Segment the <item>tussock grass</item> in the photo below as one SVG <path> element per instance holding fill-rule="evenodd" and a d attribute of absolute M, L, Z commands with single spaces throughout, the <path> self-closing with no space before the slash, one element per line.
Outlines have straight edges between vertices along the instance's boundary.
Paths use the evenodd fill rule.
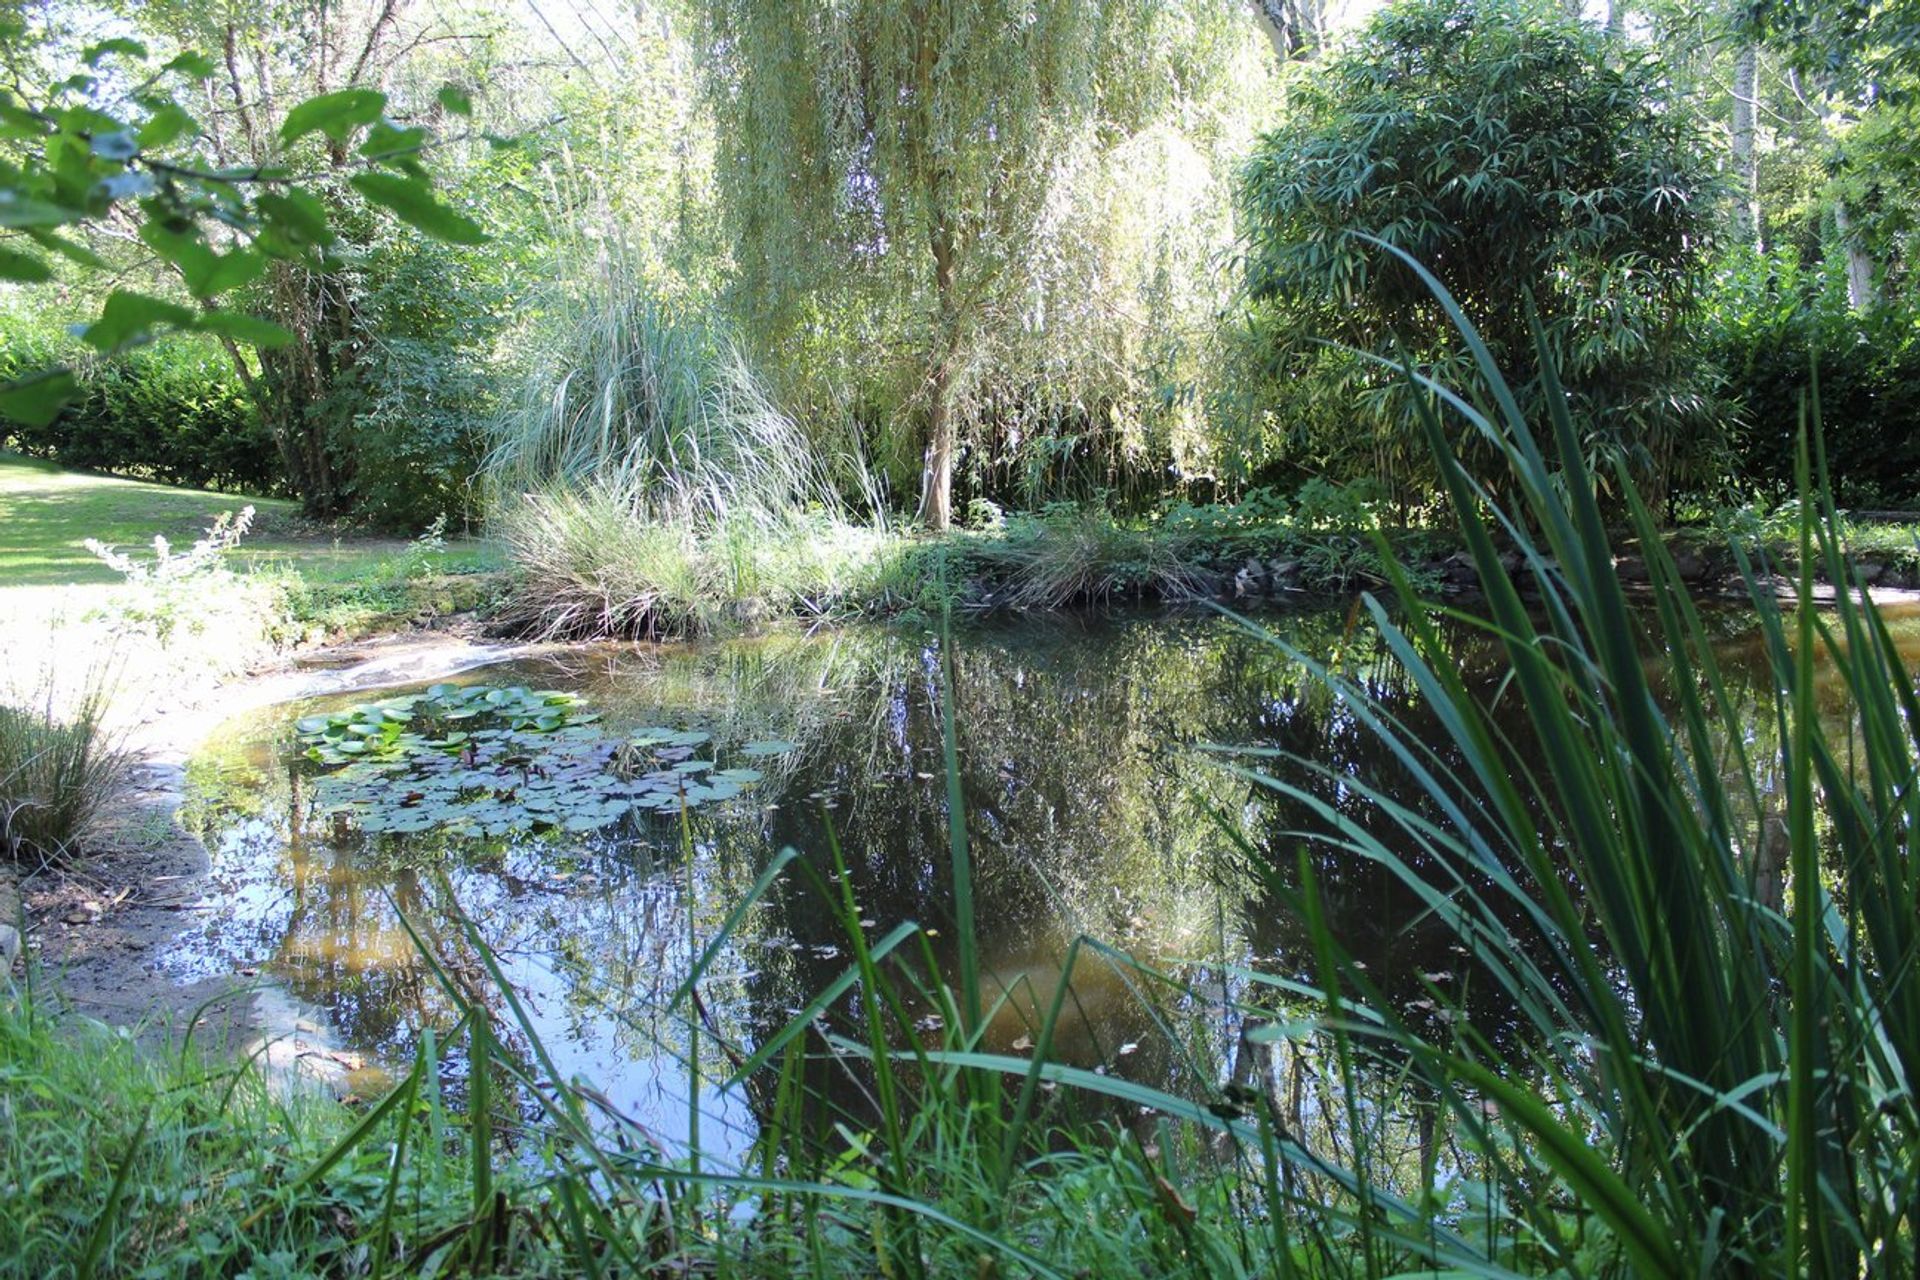
<path fill-rule="evenodd" d="M 123 790 L 129 760 L 105 722 L 106 691 L 92 679 L 67 708 L 61 706 L 52 679 L 46 679 L 40 689 L 26 692 L 19 703 L 0 704 L 0 856 L 16 861 L 61 859 L 75 849 Z"/>
<path fill-rule="evenodd" d="M 1052 609 L 1080 603 L 1100 603 L 1119 596 L 1145 596 L 1173 602 L 1209 597 L 1218 590 L 1220 576 L 1197 564 L 1196 555 L 1203 544 L 1181 531 L 1124 525 L 1099 509 L 1077 507 L 1007 521 L 1003 530 L 972 543 L 970 554 L 985 581 L 995 584 L 995 600 L 1015 609 Z"/>
<path fill-rule="evenodd" d="M 819 618 L 858 609 L 887 552 L 900 544 L 884 533 L 823 515 L 796 512 L 752 518 L 735 516 L 698 525 L 649 518 L 620 487 L 596 485 L 530 494 L 498 515 L 495 531 L 515 567 L 509 597 L 498 618 L 505 624 L 545 638 L 637 637 L 648 638 L 706 634 L 780 617 Z"/>

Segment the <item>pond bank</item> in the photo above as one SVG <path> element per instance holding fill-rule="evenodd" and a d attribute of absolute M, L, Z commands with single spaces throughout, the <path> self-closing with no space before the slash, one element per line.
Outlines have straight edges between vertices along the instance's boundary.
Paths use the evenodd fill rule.
<path fill-rule="evenodd" d="M 294 1072 L 340 1088 L 350 1087 L 357 1060 L 331 1043 L 327 1030 L 246 968 L 185 983 L 156 965 L 155 955 L 196 917 L 222 908 L 207 896 L 208 850 L 179 820 L 189 758 L 224 721 L 248 711 L 318 696 L 446 677 L 489 664 L 542 653 L 545 646 L 485 643 L 463 634 L 413 632 L 302 653 L 277 668 L 217 686 L 183 706 L 128 728 L 125 746 L 131 758 L 129 790 L 81 858 L 62 866 L 43 868 L 17 881 L 29 962 L 57 1005 L 71 1014 L 131 1028 L 151 1046 L 176 1045 L 188 1039 L 259 1056 L 272 1073 Z"/>

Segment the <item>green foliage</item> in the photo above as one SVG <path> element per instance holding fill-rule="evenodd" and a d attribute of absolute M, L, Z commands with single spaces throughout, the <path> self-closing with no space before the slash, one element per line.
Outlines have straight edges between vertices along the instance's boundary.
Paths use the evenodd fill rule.
<path fill-rule="evenodd" d="M 591 486 L 527 494 L 497 515 L 494 529 L 514 568 L 511 593 L 500 614 L 501 622 L 547 638 L 662 637 L 705 634 L 784 616 L 818 617 L 857 607 L 896 543 L 889 534 L 824 515 L 751 513 L 695 525 L 649 519 L 623 489 Z"/>
<path fill-rule="evenodd" d="M 380 227 L 350 273 L 357 358 L 308 410 L 324 437 L 343 490 L 342 500 L 356 519 L 387 529 L 412 530 L 428 527 L 436 517 L 477 518 L 482 504 L 474 482 L 488 445 L 488 425 L 498 416 L 507 379 L 494 346 L 502 328 L 501 301 L 510 291 L 502 267 L 484 262 L 487 255 Z"/>
<path fill-rule="evenodd" d="M 314 812 L 344 818 L 367 835 L 437 831 L 456 837 L 493 839 L 549 831 L 593 833 L 651 815 L 672 816 L 690 808 L 732 800 L 762 775 L 751 767 L 722 767 L 715 758 L 695 759 L 695 748 L 711 741 L 707 731 L 653 727 L 614 737 L 590 728 L 599 715 L 583 711 L 574 695 L 505 687 L 438 685 L 419 695 L 388 699 L 335 714 L 303 718 L 295 725 L 307 760 L 344 768 L 321 777 L 314 789 Z M 776 753 L 785 743 L 752 743 L 741 753 L 755 757 Z"/>
<path fill-rule="evenodd" d="M 0 856 L 15 862 L 55 860 L 67 856 L 86 836 L 97 819 L 112 808 L 126 784 L 127 759 L 105 722 L 107 692 L 96 685 L 87 689 L 70 710 L 58 707 L 51 680 L 36 692 L 9 691 L 24 702 L 0 704 Z"/>
<path fill-rule="evenodd" d="M 518 405 L 500 422 L 487 465 L 489 483 L 508 508 L 524 494 L 557 487 L 592 488 L 623 501 L 632 519 L 697 529 L 725 520 L 777 520 L 810 508 L 838 511 L 838 493 L 812 442 L 770 397 L 721 323 L 655 299 L 643 281 L 623 268 L 612 271 L 589 295 L 574 298 L 546 361 L 530 375 Z"/>
<path fill-rule="evenodd" d="M 1543 609 L 1524 604 L 1486 524 L 1487 496 L 1451 457 L 1438 419 L 1425 423 L 1464 535 L 1489 591 L 1487 633 L 1498 639 L 1528 724 L 1522 741 L 1465 687 L 1417 596 L 1401 587 L 1398 622 L 1376 604 L 1375 623 L 1427 696 L 1448 711 L 1443 738 L 1415 741 L 1359 683 L 1328 675 L 1342 698 L 1400 756 L 1434 810 L 1383 800 L 1390 835 L 1356 832 L 1336 843 L 1353 856 L 1380 860 L 1417 886 L 1466 951 L 1492 966 L 1542 1051 L 1489 1069 L 1482 1040 L 1468 1030 L 1440 1039 L 1394 1024 L 1354 1029 L 1404 1057 L 1457 1117 L 1497 1106 L 1500 1125 L 1475 1127 L 1482 1145 L 1513 1143 L 1499 1173 L 1519 1221 L 1554 1267 L 1580 1247 L 1551 1205 L 1525 1189 L 1544 1180 L 1572 1191 L 1632 1273 L 1851 1274 L 1869 1259 L 1911 1266 L 1920 1235 L 1912 1210 L 1920 1118 L 1901 1084 L 1920 1061 L 1920 985 L 1902 960 L 1920 941 L 1911 853 L 1914 681 L 1875 608 L 1844 592 L 1829 615 L 1814 601 L 1814 569 L 1848 583 L 1829 497 L 1809 480 L 1807 437 L 1800 437 L 1799 597 L 1783 607 L 1757 573 L 1747 579 L 1765 653 L 1759 716 L 1751 718 L 1642 501 L 1630 500 L 1633 530 L 1648 558 L 1657 610 L 1653 642 L 1672 665 L 1664 675 L 1649 669 L 1613 563 L 1597 481 L 1563 402 L 1536 433 L 1510 401 L 1497 421 L 1463 409 L 1474 427 L 1500 443 L 1517 499 L 1497 516 L 1517 540 Z M 1372 983 L 1323 935 L 1324 982 L 1367 1002 Z M 1489 386 L 1501 387 L 1491 355 L 1461 320 L 1462 331 Z M 1315 891 L 1305 862 L 1295 895 L 1311 913 Z M 1258 780 L 1296 798 L 1308 793 L 1272 773 Z M 1753 736 L 1716 731 L 1735 722 L 1756 724 Z"/>
<path fill-rule="evenodd" d="M 195 637 L 220 620 L 238 582 L 227 559 L 251 527 L 255 509 L 249 505 L 238 514 L 223 512 L 216 516 L 201 538 L 186 551 L 176 554 L 163 534 L 153 537 L 151 560 L 138 559 L 90 537 L 84 544 L 90 553 L 124 578 L 121 593 L 106 610 L 120 630 L 148 634 L 164 649 L 182 635 Z"/>
<path fill-rule="evenodd" d="M 351 168 L 356 190 L 431 237 L 472 244 L 483 236 L 478 226 L 437 199 L 421 155 L 428 133 L 387 119 L 387 95 L 362 86 L 321 94 L 290 107 L 272 153 L 241 169 L 224 164 L 196 115 L 217 65 L 199 52 L 185 51 L 159 63 L 138 39 L 116 38 L 83 51 L 82 66 L 46 85 L 0 90 L 0 227 L 10 233 L 8 276 L 26 282 L 47 278 L 49 255 L 62 256 L 88 270 L 105 271 L 104 259 L 71 234 L 117 216 L 130 219 L 144 245 L 175 271 L 195 306 L 124 287 L 114 289 L 80 337 L 93 351 L 111 356 L 167 331 L 199 331 L 265 350 L 286 345 L 296 337 L 286 327 L 221 307 L 221 298 L 262 277 L 275 261 L 319 265 L 334 238 L 327 208 L 299 176 L 316 151 L 310 134 L 323 134 L 336 168 Z M 0 409 L 31 426 L 51 421 L 73 390 L 56 370 L 6 382 Z M 17 51 L 30 39 L 21 15 L 0 19 L 0 50 Z"/>
<path fill-rule="evenodd" d="M 1298 423 L 1285 447 L 1338 479 L 1372 476 L 1405 501 L 1431 493 L 1435 477 L 1420 437 L 1414 399 L 1391 364 L 1403 355 L 1450 384 L 1464 383 L 1472 362 L 1417 276 L 1366 236 L 1429 262 L 1477 326 L 1527 406 L 1538 412 L 1548 395 L 1528 330 L 1529 297 L 1546 327 L 1546 350 L 1570 391 L 1589 460 L 1623 456 L 1657 499 L 1667 484 L 1709 474 L 1719 455 L 1708 390 L 1686 338 L 1705 245 L 1714 224 L 1711 171 L 1696 124 L 1670 101 L 1658 62 L 1639 50 L 1623 50 L 1581 22 L 1507 0 L 1409 0 L 1379 13 L 1352 43 L 1297 75 L 1290 119 L 1261 140 L 1244 172 L 1241 204 L 1250 239 L 1245 281 L 1269 350 L 1269 376 L 1284 382 L 1268 392 L 1273 414 Z M 1467 436 L 1461 448 L 1497 471 L 1497 456 Z"/>
<path fill-rule="evenodd" d="M 1703 315 L 1701 353 L 1725 371 L 1729 398 L 1739 406 L 1743 422 L 1740 479 L 1776 496 L 1794 491 L 1793 442 L 1817 377 L 1818 402 L 1835 501 L 1853 508 L 1908 508 L 1920 501 L 1920 318 L 1904 307 L 1889 305 L 1861 314 L 1850 307 L 1841 263 L 1803 267 L 1791 250 L 1764 256 L 1748 254 L 1730 259 L 1721 270 Z"/>
<path fill-rule="evenodd" d="M 0 319 L 0 381 L 19 379 L 66 362 L 75 369 L 75 392 L 58 416 L 37 424 L 0 415 L 0 434 L 13 449 L 69 467 L 154 479 L 167 484 L 273 494 L 280 484 L 277 452 L 228 357 L 208 338 L 166 338 L 109 360 L 77 357 L 72 339 L 53 333 L 51 326 L 15 312 Z"/>
<path fill-rule="evenodd" d="M 567 727 L 592 723 L 598 716 L 576 712 L 577 696 L 560 692 L 535 692 L 523 686 L 454 685 L 434 684 L 423 693 L 364 704 L 342 712 L 303 717 L 295 725 L 307 759 L 326 765 L 341 765 L 363 760 L 380 763 L 402 762 L 430 751 L 458 756 L 479 731 L 502 730 L 546 735 Z"/>
<path fill-rule="evenodd" d="M 703 6 L 702 56 L 719 134 L 717 170 L 744 302 L 760 349 L 772 351 L 822 332 L 833 338 L 827 360 L 861 361 L 870 343 L 907 353 L 889 359 L 896 411 L 911 422 L 910 464 L 919 469 L 920 515 L 935 530 L 947 527 L 960 421 L 971 416 L 980 355 L 998 324 L 1009 324 L 1046 287 L 1049 205 L 1068 189 L 1073 173 L 1114 142 L 1177 114 L 1203 95 L 1212 63 L 1232 42 L 1219 34 L 1231 10 L 1211 3 L 1171 6 L 1104 0 L 1100 3 L 822 3 L 797 7 L 758 0 L 717 0 Z M 1251 36 L 1237 12 L 1232 30 Z"/>
<path fill-rule="evenodd" d="M 192 1045 L 183 1053 L 153 1053 L 125 1032 L 58 1015 L 31 987 L 0 994 L 0 1184 L 9 1191 L 0 1209 L 0 1252 L 9 1275 L 190 1277 L 212 1275 L 291 1278 L 348 1269 L 374 1275 L 397 1275 L 404 1259 L 426 1268 L 454 1260 L 445 1238 L 466 1223 L 473 1207 L 462 1178 L 468 1126 L 452 1116 L 426 1057 L 399 1105 L 378 1107 L 363 1115 L 306 1089 L 276 1092 L 250 1061 L 227 1062 Z M 519 1179 L 503 1170 L 497 1183 L 511 1192 Z"/>

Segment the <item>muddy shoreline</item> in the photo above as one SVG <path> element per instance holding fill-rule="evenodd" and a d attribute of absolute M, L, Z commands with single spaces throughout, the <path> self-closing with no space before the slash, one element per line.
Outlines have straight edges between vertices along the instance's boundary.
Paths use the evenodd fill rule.
<path fill-rule="evenodd" d="M 490 644 L 457 631 L 404 632 L 359 643 L 302 652 L 271 668 L 216 686 L 190 704 L 125 728 L 124 744 L 132 759 L 127 792 L 91 839 L 84 855 L 71 863 L 15 872 L 26 951 L 15 971 L 15 983 L 29 983 L 44 1008 L 122 1028 L 152 1047 L 257 1056 L 272 1073 L 310 1078 L 342 1092 L 354 1090 L 358 1059 L 336 1046 L 326 1025 L 251 968 L 185 982 L 159 965 L 166 946 L 204 914 L 222 909 L 211 894 L 209 850 L 179 821 L 189 759 L 218 727 L 238 714 L 306 699 L 430 680 L 555 650 L 563 646 Z"/>

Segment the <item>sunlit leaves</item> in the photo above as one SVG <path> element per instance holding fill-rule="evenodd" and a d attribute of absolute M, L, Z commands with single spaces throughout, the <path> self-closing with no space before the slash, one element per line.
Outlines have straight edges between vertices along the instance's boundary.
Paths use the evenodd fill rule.
<path fill-rule="evenodd" d="M 387 209 L 409 224 L 438 239 L 463 244 L 479 244 L 486 239 L 485 233 L 476 222 L 438 201 L 426 181 L 390 174 L 369 172 L 356 175 L 349 181 L 354 188 L 373 202 Z"/>
<path fill-rule="evenodd" d="M 122 37 L 107 40 L 91 46 L 84 51 L 82 60 L 88 67 L 97 68 L 112 54 L 138 61 L 145 60 L 148 55 L 146 47 L 137 40 Z"/>
<path fill-rule="evenodd" d="M 354 85 L 313 96 L 292 107 L 276 132 L 278 154 L 258 156 L 246 167 L 225 167 L 210 160 L 200 121 L 186 106 L 207 102 L 200 82 L 216 74 L 215 60 L 190 50 L 149 71 L 147 47 L 128 37 L 94 43 L 80 55 L 86 69 L 46 88 L 39 97 L 27 89 L 0 90 L 0 140 L 15 144 L 0 164 L 0 230 L 21 231 L 43 248 L 90 269 L 103 269 L 99 258 L 75 240 L 53 237 L 57 228 L 83 231 L 110 217 L 133 220 L 141 240 L 174 270 L 198 308 L 144 292 L 117 289 L 81 336 L 96 352 L 115 354 L 169 331 L 206 331 L 260 348 L 290 341 L 288 330 L 217 305 L 220 299 L 258 280 L 275 257 L 324 268 L 333 241 L 327 204 L 308 184 L 315 136 L 328 142 L 328 167 L 345 175 L 360 195 L 434 238 L 472 245 L 486 238 L 476 222 L 437 199 L 421 156 L 430 139 L 424 128 L 392 122 L 384 92 Z M 44 423 L 74 389 L 73 379 L 61 374 L 10 383 L 3 406 L 8 417 Z M 0 249 L 0 279 L 37 284 L 54 278 L 49 262 L 14 243 Z M 466 102 L 442 94 L 442 103 L 455 111 Z"/>
<path fill-rule="evenodd" d="M 145 337 L 153 328 L 163 325 L 185 328 L 193 325 L 194 313 L 186 307 L 131 290 L 117 289 L 108 298 L 98 319 L 81 333 L 82 340 L 98 351 L 108 354 Z"/>
<path fill-rule="evenodd" d="M 317 130 L 334 141 L 345 141 L 358 129 L 379 120 L 386 106 L 386 95 L 373 90 L 355 88 L 319 95 L 303 102 L 290 111 L 280 131 L 281 141 L 291 143 Z"/>

